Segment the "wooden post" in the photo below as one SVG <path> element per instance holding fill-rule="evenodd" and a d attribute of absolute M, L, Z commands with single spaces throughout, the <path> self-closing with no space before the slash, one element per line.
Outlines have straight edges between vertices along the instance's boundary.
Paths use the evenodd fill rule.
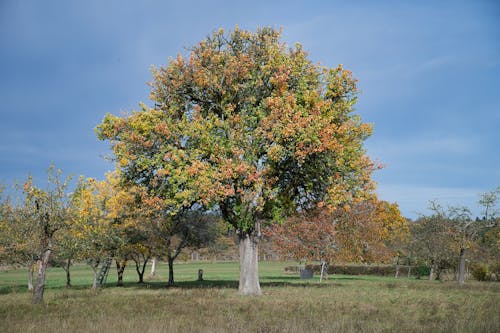
<path fill-rule="evenodd" d="M 198 281 L 203 281 L 203 269 L 199 269 L 198 272 Z"/>

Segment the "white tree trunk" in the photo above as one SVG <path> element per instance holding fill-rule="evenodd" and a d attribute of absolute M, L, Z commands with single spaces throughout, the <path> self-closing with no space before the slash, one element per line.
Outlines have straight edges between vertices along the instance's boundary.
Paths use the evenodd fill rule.
<path fill-rule="evenodd" d="M 261 295 L 261 290 L 259 281 L 258 266 L 258 237 L 256 237 L 245 233 L 239 237 L 240 272 L 239 287 L 239 293 L 243 295 Z"/>
<path fill-rule="evenodd" d="M 28 290 L 31 291 L 33 290 L 34 272 L 35 272 L 36 262 L 32 262 L 29 266 L 28 271 Z"/>
<path fill-rule="evenodd" d="M 326 262 L 322 261 L 321 264 L 320 282 L 321 283 L 323 279 L 324 275 L 325 268 L 326 264 Z"/>
<path fill-rule="evenodd" d="M 151 268 L 150 277 L 155 277 L 156 275 L 156 268 L 157 262 L 157 258 L 155 255 L 152 260 L 152 264 Z"/>

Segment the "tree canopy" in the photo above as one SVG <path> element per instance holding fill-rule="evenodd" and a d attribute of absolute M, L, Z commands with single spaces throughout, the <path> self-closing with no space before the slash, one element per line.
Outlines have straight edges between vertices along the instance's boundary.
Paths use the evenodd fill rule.
<path fill-rule="evenodd" d="M 347 205 L 366 196 L 375 186 L 370 177 L 376 166 L 367 156 L 362 146 L 363 142 L 371 133 L 371 126 L 362 122 L 353 112 L 358 92 L 352 74 L 340 65 L 334 68 L 322 67 L 311 62 L 299 43 L 289 49 L 280 39 L 280 32 L 269 28 L 263 28 L 254 33 L 236 28 L 227 34 L 220 30 L 212 34 L 190 49 L 189 57 L 179 55 L 165 66 L 153 69 L 151 98 L 154 102 L 154 109 L 141 104 L 141 110 L 121 117 L 108 114 L 97 128 L 98 138 L 111 140 L 115 156 L 125 181 L 143 186 L 162 203 L 170 214 L 175 215 L 196 205 L 219 210 L 226 221 L 237 229 L 242 240 L 260 235 L 260 221 L 282 221 L 288 214 L 323 206 L 334 207 Z"/>

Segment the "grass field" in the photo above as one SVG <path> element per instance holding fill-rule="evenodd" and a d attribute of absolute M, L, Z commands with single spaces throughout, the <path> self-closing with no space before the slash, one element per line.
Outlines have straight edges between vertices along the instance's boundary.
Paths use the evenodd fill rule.
<path fill-rule="evenodd" d="M 260 263 L 260 271 L 263 297 L 244 297 L 237 294 L 238 265 L 234 263 L 179 263 L 175 267 L 177 287 L 165 288 L 167 274 L 166 265 L 162 264 L 158 278 L 141 285 L 136 284 L 136 275 L 133 267 L 128 267 L 125 274 L 125 287 L 115 287 L 116 273 L 112 270 L 106 287 L 95 292 L 90 292 L 91 272 L 86 266 L 75 266 L 72 273 L 73 288 L 65 289 L 65 276 L 62 269 L 50 269 L 44 306 L 31 305 L 31 295 L 26 289 L 26 270 L 0 271 L 0 332 L 500 332 L 500 284 L 469 281 L 462 288 L 453 282 L 433 282 L 404 278 L 400 279 L 364 276 L 330 276 L 327 282 L 319 284 L 318 279 L 300 280 L 297 276 L 284 274 L 284 267 L 290 263 Z M 204 282 L 195 282 L 199 268 L 204 270 Z"/>

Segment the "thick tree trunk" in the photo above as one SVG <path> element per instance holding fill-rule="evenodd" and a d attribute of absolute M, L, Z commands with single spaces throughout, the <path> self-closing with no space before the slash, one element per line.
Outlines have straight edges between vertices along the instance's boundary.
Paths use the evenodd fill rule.
<path fill-rule="evenodd" d="M 66 274 L 66 288 L 70 288 L 71 286 L 71 279 L 70 270 L 71 262 L 71 258 L 68 258 L 66 264 L 65 270 Z"/>
<path fill-rule="evenodd" d="M 42 260 L 41 260 L 38 272 L 36 284 L 34 291 L 32 300 L 33 304 L 38 304 L 42 303 L 45 285 L 46 275 L 46 271 L 51 253 L 50 243 L 46 248 L 42 256 Z"/>
<path fill-rule="evenodd" d="M 123 276 L 126 265 L 126 260 L 115 260 L 117 269 L 117 286 L 123 286 Z"/>
<path fill-rule="evenodd" d="M 152 258 L 152 264 L 151 268 L 150 277 L 155 277 L 156 275 L 156 270 L 157 260 L 158 260 L 156 256 Z"/>
<path fill-rule="evenodd" d="M 173 266 L 175 258 L 170 256 L 168 256 L 169 275 L 168 278 L 168 286 L 173 286 L 174 284 L 174 271 Z"/>
<path fill-rule="evenodd" d="M 466 255 L 465 251 L 466 252 L 465 248 L 461 248 L 460 253 L 459 264 L 458 281 L 459 285 L 463 285 L 465 281 L 465 275 Z"/>
<path fill-rule="evenodd" d="M 261 295 L 261 290 L 259 281 L 258 266 L 258 237 L 244 233 L 242 233 L 239 238 L 240 273 L 239 286 L 239 293 L 243 295 Z"/>

